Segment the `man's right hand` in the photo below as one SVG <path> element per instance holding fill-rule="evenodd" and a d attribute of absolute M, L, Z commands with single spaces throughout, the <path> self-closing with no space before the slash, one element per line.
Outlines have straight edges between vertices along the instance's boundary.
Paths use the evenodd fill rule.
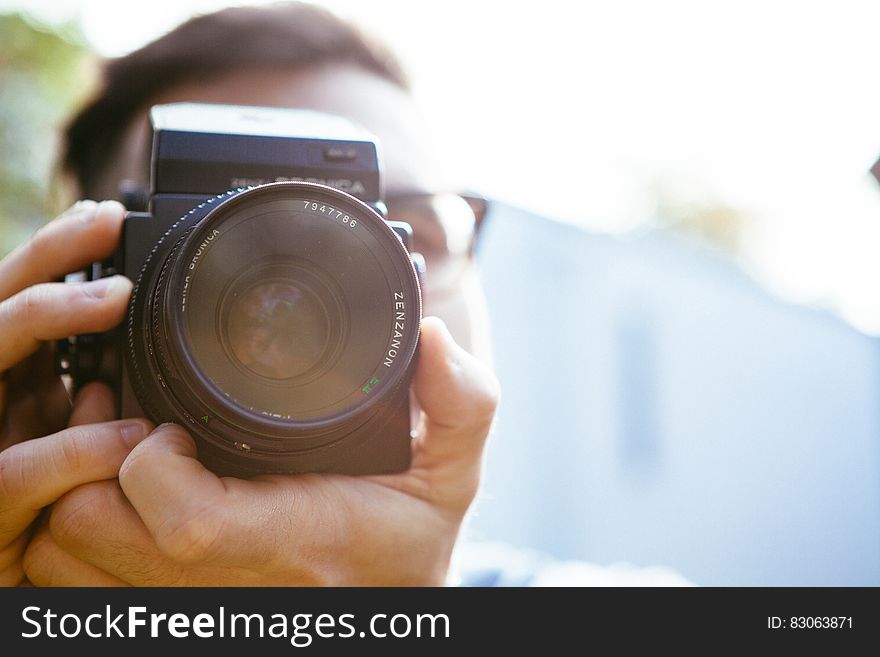
<path fill-rule="evenodd" d="M 0 262 L 0 585 L 16 585 L 24 578 L 20 560 L 27 543 L 30 526 L 42 508 L 81 484 L 116 477 L 120 466 L 132 447 L 150 431 L 146 421 L 128 420 L 94 425 L 108 402 L 101 387 L 85 388 L 72 409 L 64 384 L 54 371 L 51 341 L 71 335 L 107 331 L 122 320 L 131 290 L 131 282 L 120 276 L 78 284 L 54 283 L 65 275 L 111 255 L 118 245 L 125 208 L 114 202 L 96 203 L 88 201 L 79 203 L 61 217 L 43 227 L 28 241 Z"/>
<path fill-rule="evenodd" d="M 132 449 L 151 431 L 152 427 L 146 420 L 124 420 L 91 424 L 90 419 L 101 417 L 101 409 L 113 403 L 105 387 L 96 384 L 85 388 L 78 396 L 70 418 L 71 427 L 54 434 L 16 444 L 0 452 L 0 586 L 17 586 L 24 580 L 22 558 L 30 537 L 30 528 L 42 509 L 79 485 L 116 478 L 120 467 Z"/>

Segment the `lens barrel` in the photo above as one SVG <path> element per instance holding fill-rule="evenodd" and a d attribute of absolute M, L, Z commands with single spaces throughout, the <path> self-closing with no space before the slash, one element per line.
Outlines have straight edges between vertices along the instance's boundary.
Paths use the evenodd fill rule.
<path fill-rule="evenodd" d="M 126 363 L 134 392 L 147 415 L 155 422 L 173 421 L 184 425 L 198 441 L 200 458 L 217 470 L 233 473 L 332 471 L 376 431 L 388 430 L 387 421 L 404 413 L 418 340 L 421 300 L 418 279 L 410 257 L 397 235 L 375 210 L 344 192 L 314 183 L 284 182 L 233 191 L 207 201 L 173 224 L 148 257 L 136 283 L 128 314 Z"/>

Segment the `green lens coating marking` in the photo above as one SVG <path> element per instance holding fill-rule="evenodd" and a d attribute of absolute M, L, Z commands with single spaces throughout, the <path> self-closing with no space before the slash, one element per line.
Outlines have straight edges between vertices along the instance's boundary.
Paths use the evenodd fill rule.
<path fill-rule="evenodd" d="M 380 380 L 374 376 L 369 380 L 370 381 L 361 388 L 364 393 L 369 393 L 373 388 Z"/>

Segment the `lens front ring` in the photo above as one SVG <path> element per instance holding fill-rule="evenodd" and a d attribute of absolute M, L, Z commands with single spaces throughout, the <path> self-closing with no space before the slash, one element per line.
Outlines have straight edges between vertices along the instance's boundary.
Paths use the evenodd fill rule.
<path fill-rule="evenodd" d="M 130 368 L 139 398 L 145 400 L 144 409 L 161 420 L 186 421 L 223 449 L 239 451 L 243 436 L 251 450 L 270 454 L 304 452 L 325 449 L 381 410 L 388 400 L 401 394 L 400 385 L 408 383 L 417 342 L 421 302 L 417 278 L 408 255 L 395 234 L 372 209 L 340 191 L 306 183 L 279 183 L 233 192 L 205 205 L 202 212 L 190 213 L 168 231 L 143 268 L 132 302 L 129 325 Z M 376 359 L 383 385 L 370 385 L 375 376 L 364 376 L 360 402 L 347 410 L 322 417 L 303 418 L 279 417 L 280 413 L 249 413 L 230 401 L 230 395 L 207 377 L 199 376 L 204 368 L 187 353 L 180 287 L 196 288 L 190 266 L 197 256 L 197 270 L 207 261 L 206 248 L 198 249 L 231 213 L 280 199 L 328 205 L 346 213 L 350 222 L 354 217 L 381 248 L 381 259 L 393 278 L 387 341 Z M 290 306 L 295 296 L 288 290 L 281 304 Z M 273 320 L 283 325 L 286 310 L 282 309 Z M 281 366 L 280 374 L 294 371 Z M 397 294 L 408 302 L 401 305 Z M 318 359 L 327 357 L 322 350 Z"/>

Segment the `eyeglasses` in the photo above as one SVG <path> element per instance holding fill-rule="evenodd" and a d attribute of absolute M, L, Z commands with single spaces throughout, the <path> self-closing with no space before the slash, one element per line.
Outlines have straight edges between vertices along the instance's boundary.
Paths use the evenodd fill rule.
<path fill-rule="evenodd" d="M 413 250 L 422 254 L 426 262 L 426 271 L 424 285 L 426 296 L 436 298 L 453 292 L 470 260 L 479 235 L 489 211 L 490 203 L 486 198 L 473 194 L 445 193 L 414 193 L 410 194 L 391 195 L 386 198 L 387 216 L 388 220 L 408 222 L 413 228 Z"/>

